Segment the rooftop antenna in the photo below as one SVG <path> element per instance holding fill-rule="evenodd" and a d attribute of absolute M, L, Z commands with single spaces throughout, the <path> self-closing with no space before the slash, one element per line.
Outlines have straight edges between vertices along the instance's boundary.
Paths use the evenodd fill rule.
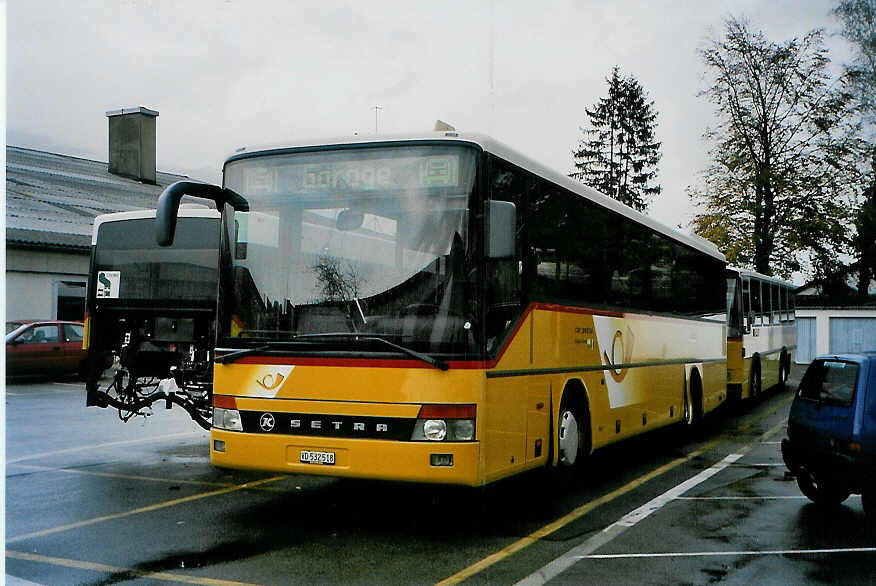
<path fill-rule="evenodd" d="M 439 119 L 435 121 L 434 131 L 455 131 L 456 129 L 455 127 Z"/>
<path fill-rule="evenodd" d="M 380 106 L 376 104 L 373 108 L 375 111 L 375 134 L 379 133 L 378 132 L 378 118 L 379 110 L 384 109 Z"/>

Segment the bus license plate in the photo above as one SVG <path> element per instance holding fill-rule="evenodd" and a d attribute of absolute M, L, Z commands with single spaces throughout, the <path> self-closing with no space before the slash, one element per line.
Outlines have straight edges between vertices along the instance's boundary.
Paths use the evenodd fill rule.
<path fill-rule="evenodd" d="M 300 462 L 306 464 L 335 465 L 335 452 L 330 452 L 314 451 L 302 450 L 300 453 Z"/>

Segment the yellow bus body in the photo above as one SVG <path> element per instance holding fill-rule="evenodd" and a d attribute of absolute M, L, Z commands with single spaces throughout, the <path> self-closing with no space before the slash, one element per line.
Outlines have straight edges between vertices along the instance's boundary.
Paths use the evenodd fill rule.
<path fill-rule="evenodd" d="M 332 416 L 349 422 L 359 417 L 381 417 L 396 421 L 416 419 L 422 405 L 465 404 L 476 406 L 475 441 L 463 442 L 394 440 L 287 433 L 244 433 L 214 428 L 211 432 L 211 462 L 218 467 L 265 470 L 294 474 L 306 474 L 479 486 L 529 469 L 557 463 L 556 425 L 563 393 L 584 389 L 590 410 L 592 450 L 682 420 L 687 394 L 695 383 L 702 389 L 701 413 L 710 412 L 726 399 L 727 363 L 726 327 L 720 322 L 604 312 L 546 304 L 531 304 L 505 343 L 497 359 L 486 362 L 452 362 L 447 372 L 410 360 L 336 360 L 330 359 L 245 357 L 236 362 L 214 366 L 214 394 L 234 397 L 239 411 L 319 415 L 321 427 L 334 425 Z M 301 463 L 301 450 L 335 453 L 334 465 Z M 432 465 L 433 454 L 452 455 L 453 466 Z"/>
<path fill-rule="evenodd" d="M 796 326 L 793 322 L 752 327 L 752 334 L 745 334 L 741 341 L 728 342 L 728 384 L 735 386 L 743 399 L 751 397 L 751 371 L 756 358 L 761 369 L 761 389 L 767 389 L 781 382 L 781 362 L 784 350 L 789 364 L 794 361 L 794 354 L 796 347 Z M 729 367 L 733 364 L 734 368 Z"/>

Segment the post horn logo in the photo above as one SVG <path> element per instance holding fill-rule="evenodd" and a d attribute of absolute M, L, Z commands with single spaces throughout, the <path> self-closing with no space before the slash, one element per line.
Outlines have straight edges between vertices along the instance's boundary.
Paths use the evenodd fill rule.
<path fill-rule="evenodd" d="M 275 389 L 279 387 L 283 382 L 285 378 L 282 374 L 278 373 L 274 374 L 267 374 L 260 378 L 256 380 L 257 384 L 266 390 L 270 391 Z"/>
<path fill-rule="evenodd" d="M 616 330 L 612 341 L 610 357 L 604 350 L 603 355 L 606 364 L 609 368 L 609 373 L 615 382 L 620 383 L 624 380 L 629 370 L 628 365 L 631 361 L 635 339 L 631 330 L 627 328 L 628 343 L 624 343 L 624 336 L 620 330 Z"/>

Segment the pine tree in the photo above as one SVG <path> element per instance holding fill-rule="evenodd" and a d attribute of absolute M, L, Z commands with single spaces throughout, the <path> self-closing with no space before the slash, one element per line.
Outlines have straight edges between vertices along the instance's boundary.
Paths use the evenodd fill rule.
<path fill-rule="evenodd" d="M 622 77 L 616 65 L 606 80 L 609 89 L 608 96 L 600 99 L 592 108 L 584 109 L 589 119 L 589 128 L 581 127 L 584 136 L 573 153 L 576 171 L 568 175 L 641 212 L 646 210 L 652 198 L 661 192 L 661 186 L 654 182 L 657 176 L 661 142 L 656 141 L 655 133 L 657 113 L 641 85 L 633 76 Z"/>

